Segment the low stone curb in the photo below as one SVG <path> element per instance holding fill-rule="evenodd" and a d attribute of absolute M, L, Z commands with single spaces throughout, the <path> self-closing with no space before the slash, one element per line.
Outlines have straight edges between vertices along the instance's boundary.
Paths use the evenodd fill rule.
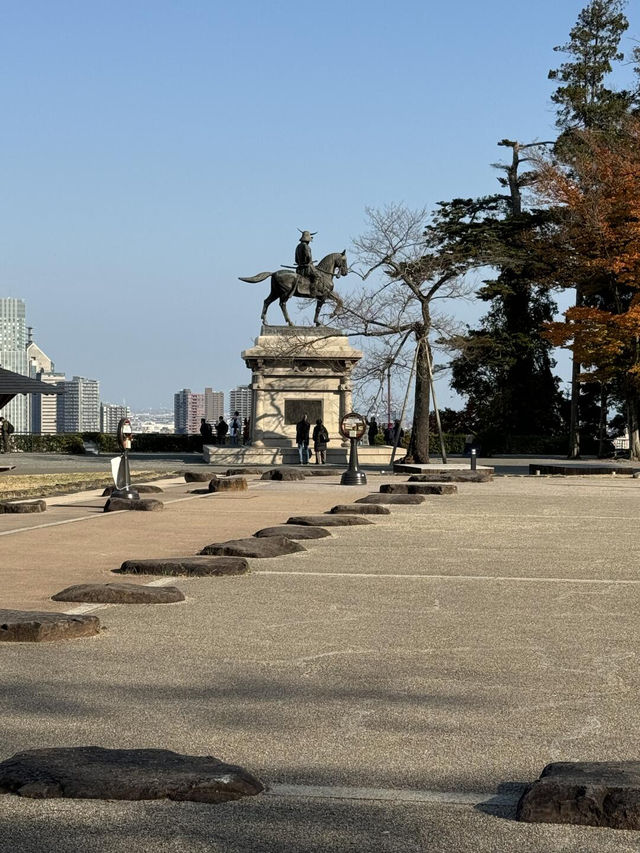
<path fill-rule="evenodd" d="M 299 525 L 290 525 L 286 524 L 282 525 L 264 528 L 256 532 L 254 536 L 260 538 L 278 536 L 283 536 L 286 538 L 296 540 L 311 540 L 323 538 L 331 536 L 329 531 L 319 527 L 314 527 Z"/>
<path fill-rule="evenodd" d="M 213 493 L 217 492 L 232 491 L 248 491 L 248 484 L 246 479 L 240 476 L 236 476 L 223 479 L 215 477 L 209 481 L 208 491 Z"/>
<path fill-rule="evenodd" d="M 516 809 L 516 820 L 528 822 L 574 824 L 630 830 L 640 830 L 640 761 L 635 761 L 605 762 L 560 762 L 547 765 L 539 778 L 522 795 Z"/>
<path fill-rule="evenodd" d="M 356 503 L 363 504 L 385 504 L 408 505 L 417 505 L 425 502 L 426 498 L 422 495 L 412 494 L 400 494 L 374 493 L 358 499 L 357 498 Z"/>
<path fill-rule="evenodd" d="M 451 495 L 457 493 L 457 485 L 451 484 L 421 483 L 410 482 L 406 483 L 402 483 L 384 484 L 380 485 L 380 493 L 384 494 L 411 495 Z"/>
<path fill-rule="evenodd" d="M 267 558 L 307 551 L 304 547 L 291 539 L 280 536 L 259 538 L 254 537 L 227 541 L 220 543 L 215 543 L 205 546 L 200 553 L 206 555 L 235 556 L 249 558 Z"/>
<path fill-rule="evenodd" d="M 427 483 L 448 482 L 491 482 L 493 479 L 493 471 L 485 470 L 454 470 L 456 471 L 446 472 L 441 471 L 431 473 L 415 474 L 409 477 L 409 482 L 423 482 Z"/>
<path fill-rule="evenodd" d="M 295 525 L 325 527 L 342 527 L 349 526 L 370 525 L 375 523 L 367 518 L 358 515 L 324 514 L 326 515 L 308 516 L 297 516 L 291 517 L 287 520 L 287 524 Z"/>
<path fill-rule="evenodd" d="M 97 603 L 140 604 L 159 604 L 180 602 L 185 600 L 184 594 L 175 586 L 153 587 L 127 583 L 108 583 L 106 584 L 83 584 L 73 585 L 52 596 L 52 600 L 57 601 Z"/>
<path fill-rule="evenodd" d="M 294 469 L 290 470 L 273 469 L 263 473 L 260 480 L 289 481 L 301 481 L 305 479 L 304 474 L 300 471 Z"/>
<path fill-rule="evenodd" d="M 118 574 L 136 574 L 170 576 L 196 576 L 200 577 L 209 576 L 236 575 L 245 574 L 250 570 L 247 560 L 239 557 L 201 556 L 148 559 L 134 559 L 124 561 L 119 569 L 112 570 Z"/>
<path fill-rule="evenodd" d="M 61 613 L 32 611 L 0 610 L 0 641 L 11 642 L 46 642 L 71 639 L 97 635 L 100 631 L 100 623 L 98 617 L 87 615 L 70 615 Z"/>
<path fill-rule="evenodd" d="M 132 484 L 132 488 L 140 494 L 144 494 L 163 493 L 163 489 L 161 487 L 148 484 Z M 116 488 L 115 484 L 105 488 L 102 494 L 103 497 L 109 497 Z"/>
<path fill-rule="evenodd" d="M 243 475 L 259 475 L 263 473 L 263 469 L 258 468 L 244 467 L 238 467 L 236 468 L 231 468 L 226 470 L 225 474 L 226 476 Z"/>
<path fill-rule="evenodd" d="M 164 505 L 161 501 L 153 499 L 138 499 L 114 498 L 110 497 L 107 501 L 104 507 L 104 512 L 112 512 L 128 510 L 129 511 L 143 511 L 150 512 L 161 511 L 164 509 Z"/>
<path fill-rule="evenodd" d="M 47 508 L 46 502 L 41 499 L 36 500 L 19 502 L 9 501 L 4 501 L 0 502 L 0 514 L 28 514 L 45 512 Z"/>
<path fill-rule="evenodd" d="M 340 504 L 333 507 L 329 512 L 333 514 L 389 515 L 391 512 L 387 507 L 377 504 Z"/>
<path fill-rule="evenodd" d="M 265 789 L 262 782 L 242 767 L 227 764 L 212 756 L 192 756 L 161 749 L 133 749 L 113 750 L 91 746 L 87 747 L 39 749 L 18 753 L 0 764 L 0 792 L 31 798 L 78 798 L 116 800 L 150 800 L 165 799 L 206 803 L 219 803 L 259 794 Z"/>
<path fill-rule="evenodd" d="M 190 471 L 184 471 L 183 474 L 186 483 L 203 482 L 208 482 L 215 476 L 214 472 L 210 471 L 206 471 L 204 472 L 200 471 L 196 472 Z"/>

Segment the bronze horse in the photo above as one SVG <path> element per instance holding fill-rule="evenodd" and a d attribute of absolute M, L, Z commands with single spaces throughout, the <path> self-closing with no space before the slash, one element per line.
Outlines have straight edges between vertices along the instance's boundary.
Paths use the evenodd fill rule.
<path fill-rule="evenodd" d="M 284 317 L 288 325 L 293 326 L 286 309 L 286 302 L 293 296 L 315 299 L 317 303 L 314 318 L 315 326 L 320 326 L 319 315 L 322 308 L 327 299 L 333 299 L 336 303 L 341 304 L 339 296 L 333 292 L 333 276 L 340 277 L 348 274 L 348 266 L 346 256 L 346 249 L 342 252 L 331 253 L 314 266 L 318 274 L 318 280 L 311 285 L 307 279 L 300 276 L 294 271 L 282 270 L 260 273 L 252 277 L 240 278 L 241 282 L 258 283 L 271 276 L 271 290 L 269 296 L 265 299 L 261 316 L 262 323 L 266 324 L 266 317 L 268 306 L 278 299 Z"/>

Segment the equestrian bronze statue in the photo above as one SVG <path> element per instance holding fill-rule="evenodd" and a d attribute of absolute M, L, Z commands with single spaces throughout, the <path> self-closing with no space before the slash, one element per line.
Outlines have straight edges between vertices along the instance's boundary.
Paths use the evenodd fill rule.
<path fill-rule="evenodd" d="M 327 299 L 331 299 L 339 305 L 341 301 L 339 297 L 333 290 L 333 278 L 348 275 L 348 268 L 346 250 L 329 254 L 314 266 L 309 245 L 314 235 L 304 230 L 295 254 L 296 271 L 284 269 L 273 272 L 264 272 L 251 277 L 241 277 L 239 280 L 250 283 L 257 283 L 271 277 L 271 292 L 264 302 L 261 317 L 262 322 L 266 325 L 266 316 L 269 305 L 278 300 L 284 317 L 288 325 L 294 326 L 287 312 L 286 303 L 292 296 L 317 300 L 314 321 L 316 326 L 321 325 L 319 318 L 320 312 Z"/>

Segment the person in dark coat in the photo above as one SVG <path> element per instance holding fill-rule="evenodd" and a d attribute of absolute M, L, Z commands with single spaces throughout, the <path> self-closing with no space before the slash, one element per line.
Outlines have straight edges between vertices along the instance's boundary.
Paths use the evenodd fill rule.
<path fill-rule="evenodd" d="M 226 436 L 228 432 L 228 424 L 224 421 L 224 417 L 220 416 L 217 424 L 216 425 L 216 432 L 218 444 L 224 445 L 226 442 Z"/>
<path fill-rule="evenodd" d="M 375 439 L 378 433 L 379 428 L 375 417 L 372 417 L 368 422 L 368 437 L 369 445 L 372 446 L 375 444 Z"/>
<path fill-rule="evenodd" d="M 207 422 L 205 418 L 201 418 L 200 433 L 203 439 L 203 444 L 211 442 L 213 435 L 213 431 L 211 425 Z"/>
<path fill-rule="evenodd" d="M 329 439 L 328 432 L 321 419 L 317 419 L 312 435 L 316 459 L 315 460 L 316 464 L 325 464 L 326 460 L 326 452 Z"/>
<path fill-rule="evenodd" d="M 301 420 L 296 425 L 296 442 L 298 447 L 300 462 L 302 464 L 308 464 L 309 460 L 309 447 L 310 425 L 308 415 L 304 413 Z"/>

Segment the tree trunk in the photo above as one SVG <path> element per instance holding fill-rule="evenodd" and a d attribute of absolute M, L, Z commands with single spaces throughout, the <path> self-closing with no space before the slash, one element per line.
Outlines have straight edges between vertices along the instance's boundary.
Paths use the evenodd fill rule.
<path fill-rule="evenodd" d="M 640 461 L 640 425 L 639 421 L 640 411 L 640 400 L 635 394 L 628 399 L 628 424 L 629 440 L 630 460 L 636 461 Z"/>
<path fill-rule="evenodd" d="M 418 338 L 417 349 L 413 421 L 410 447 L 407 454 L 412 457 L 414 462 L 424 464 L 429 462 L 429 420 L 430 400 L 429 359 L 427 354 L 428 340 L 427 335 L 423 334 Z"/>

